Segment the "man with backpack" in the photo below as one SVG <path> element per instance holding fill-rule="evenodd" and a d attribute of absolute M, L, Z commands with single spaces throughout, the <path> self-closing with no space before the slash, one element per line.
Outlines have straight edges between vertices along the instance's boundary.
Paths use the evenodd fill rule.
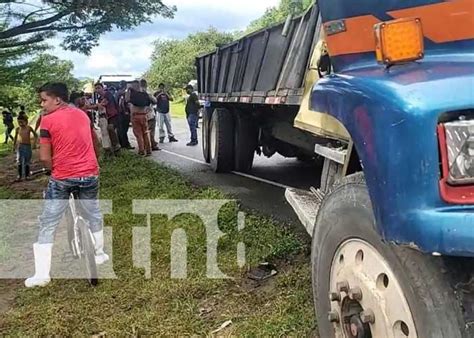
<path fill-rule="evenodd" d="M 157 151 L 161 150 L 159 147 L 157 142 L 155 138 L 157 121 L 156 114 L 154 107 L 156 103 L 156 99 L 149 94 L 147 90 L 148 90 L 148 84 L 145 79 L 140 80 L 140 85 L 141 91 L 145 93 L 149 96 L 150 100 L 150 105 L 146 109 L 148 124 L 150 138 L 152 149 L 152 151 Z"/>
<path fill-rule="evenodd" d="M 99 107 L 105 110 L 105 114 L 108 122 L 107 130 L 112 144 L 113 151 L 116 152 L 121 149 L 120 143 L 118 138 L 119 122 L 119 115 L 118 104 L 114 96 L 111 92 L 105 90 L 103 83 L 97 83 L 95 86 L 95 90 L 99 97 Z"/>
<path fill-rule="evenodd" d="M 152 148 L 151 144 L 147 113 L 147 109 L 154 102 L 152 97 L 141 89 L 139 81 L 133 81 L 130 86 L 130 89 L 126 91 L 125 99 L 128 103 L 130 108 L 131 114 L 132 128 L 138 144 L 138 151 L 139 155 L 148 157 L 152 155 Z"/>

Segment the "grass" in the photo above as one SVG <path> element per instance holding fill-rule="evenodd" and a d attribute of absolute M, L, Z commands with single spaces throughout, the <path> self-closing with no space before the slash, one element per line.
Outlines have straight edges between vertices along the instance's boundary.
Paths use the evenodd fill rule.
<path fill-rule="evenodd" d="M 11 142 L 9 147 L 3 143 L 5 140 L 5 127 L 2 122 L 2 124 L 0 124 L 0 159 L 8 155 L 9 151 L 11 151 Z"/>
<path fill-rule="evenodd" d="M 309 259 L 305 254 L 306 248 L 295 236 L 270 220 L 255 214 L 247 215 L 245 230 L 237 231 L 237 206 L 234 202 L 223 207 L 219 215 L 219 228 L 227 234 L 219 243 L 218 263 L 221 270 L 234 278 L 229 280 L 212 280 L 205 277 L 206 259 L 206 232 L 199 219 L 191 215 L 181 215 L 172 220 L 160 216 L 152 217 L 152 279 L 146 280 L 142 270 L 132 267 L 132 227 L 146 224 L 145 217 L 131 214 L 131 201 L 145 199 L 221 199 L 226 197 L 212 188 L 200 188 L 192 185 L 175 171 L 126 153 L 121 157 L 102 163 L 101 198 L 114 200 L 114 214 L 106 217 L 106 225 L 113 228 L 114 269 L 119 278 L 115 280 L 103 280 L 95 290 L 87 286 L 85 281 L 65 281 L 55 280 L 47 288 L 31 290 L 19 289 L 13 309 L 0 318 L 0 335 L 25 336 L 59 335 L 64 336 L 80 335 L 135 336 L 144 335 L 207 336 L 228 319 L 234 323 L 220 334 L 236 336 L 308 336 L 315 330 L 311 289 Z M 170 240 L 172 232 L 178 228 L 184 228 L 188 235 L 188 280 L 174 280 L 170 278 Z M 246 269 L 264 261 L 273 261 L 280 271 L 276 277 L 260 285 L 253 284 L 245 277 Z M 239 242 L 245 242 L 247 254 L 247 267 L 239 269 L 236 260 L 236 247 Z M 200 309 L 207 309 L 211 312 L 201 316 Z"/>
<path fill-rule="evenodd" d="M 182 99 L 181 101 L 175 101 L 171 103 L 171 114 L 173 118 L 184 118 L 186 117 L 185 108 L 185 103 Z"/>
<path fill-rule="evenodd" d="M 11 143 L 8 145 L 3 144 L 3 139 L 2 142 L 0 144 L 0 159 L 1 159 L 11 154 L 11 150 L 12 148 Z M 0 135 L 2 135 L 1 133 Z"/>

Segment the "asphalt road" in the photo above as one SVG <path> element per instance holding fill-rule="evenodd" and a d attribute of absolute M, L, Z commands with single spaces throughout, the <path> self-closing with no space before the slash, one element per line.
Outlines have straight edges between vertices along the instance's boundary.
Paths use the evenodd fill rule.
<path fill-rule="evenodd" d="M 178 143 L 168 143 L 167 138 L 164 144 L 160 144 L 162 151 L 153 153 L 153 159 L 159 163 L 164 164 L 177 170 L 190 180 L 193 184 L 204 186 L 213 186 L 228 195 L 239 200 L 244 207 L 255 210 L 280 222 L 295 230 L 299 235 L 306 236 L 306 232 L 292 209 L 285 199 L 285 189 L 289 187 L 309 190 L 311 186 L 319 187 L 319 178 L 320 171 L 314 163 L 303 163 L 295 159 L 287 159 L 277 155 L 271 158 L 255 156 L 253 172 L 249 175 L 237 173 L 227 174 L 215 174 L 208 164 L 204 163 L 201 145 L 194 147 L 185 146 L 189 141 L 189 134 L 186 119 L 174 119 L 173 124 L 175 136 L 179 141 Z M 197 131 L 201 138 L 201 129 Z M 134 138 L 131 134 L 131 138 L 133 144 Z"/>

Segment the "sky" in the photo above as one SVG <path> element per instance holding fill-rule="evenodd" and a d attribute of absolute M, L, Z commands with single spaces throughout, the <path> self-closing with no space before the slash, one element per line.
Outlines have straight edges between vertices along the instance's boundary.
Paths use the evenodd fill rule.
<path fill-rule="evenodd" d="M 119 30 L 108 33 L 102 36 L 99 46 L 93 49 L 91 55 L 87 56 L 76 53 L 65 51 L 59 47 L 59 40 L 52 41 L 54 55 L 66 60 L 71 60 L 74 64 L 74 75 L 79 78 L 87 77 L 97 79 L 100 75 L 129 74 L 137 77 L 144 73 L 150 66 L 150 59 L 153 49 L 153 41 L 160 39 L 185 38 L 189 33 L 205 30 L 211 26 L 223 31 L 244 30 L 251 21 L 261 16 L 267 8 L 278 4 L 280 0 L 236 0 L 232 1 L 214 0 L 163 0 L 168 5 L 176 5 L 178 9 L 174 19 L 165 19 L 158 17 L 151 23 L 145 23 L 131 31 L 123 32 Z"/>

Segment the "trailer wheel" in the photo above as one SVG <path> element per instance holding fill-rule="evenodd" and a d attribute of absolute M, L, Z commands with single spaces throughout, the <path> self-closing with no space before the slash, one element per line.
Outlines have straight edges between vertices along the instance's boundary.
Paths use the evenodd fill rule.
<path fill-rule="evenodd" d="M 203 155 L 206 162 L 206 163 L 210 163 L 211 162 L 210 155 L 210 149 L 209 145 L 210 141 L 210 136 L 209 132 L 210 126 L 210 122 L 212 115 L 212 111 L 208 109 L 204 109 L 202 113 L 202 143 Z"/>
<path fill-rule="evenodd" d="M 242 114 L 236 114 L 235 125 L 234 151 L 235 165 L 235 170 L 244 173 L 251 171 L 255 153 L 258 143 L 258 128 L 254 119 L 250 116 Z"/>
<path fill-rule="evenodd" d="M 321 337 L 385 337 L 389 338 L 410 337 L 430 337 L 455 338 L 468 336 L 464 331 L 466 326 L 462 316 L 461 307 L 443 269 L 443 259 L 426 255 L 409 248 L 396 246 L 383 241 L 376 229 L 371 203 L 363 175 L 355 174 L 344 179 L 326 195 L 319 210 L 314 232 L 312 252 L 313 291 L 320 333 Z"/>
<path fill-rule="evenodd" d="M 232 113 L 226 109 L 219 108 L 214 110 L 210 123 L 210 134 L 209 138 L 210 140 L 209 144 L 210 150 L 210 160 L 211 166 L 216 173 L 224 173 L 232 171 L 234 168 L 234 121 Z"/>

